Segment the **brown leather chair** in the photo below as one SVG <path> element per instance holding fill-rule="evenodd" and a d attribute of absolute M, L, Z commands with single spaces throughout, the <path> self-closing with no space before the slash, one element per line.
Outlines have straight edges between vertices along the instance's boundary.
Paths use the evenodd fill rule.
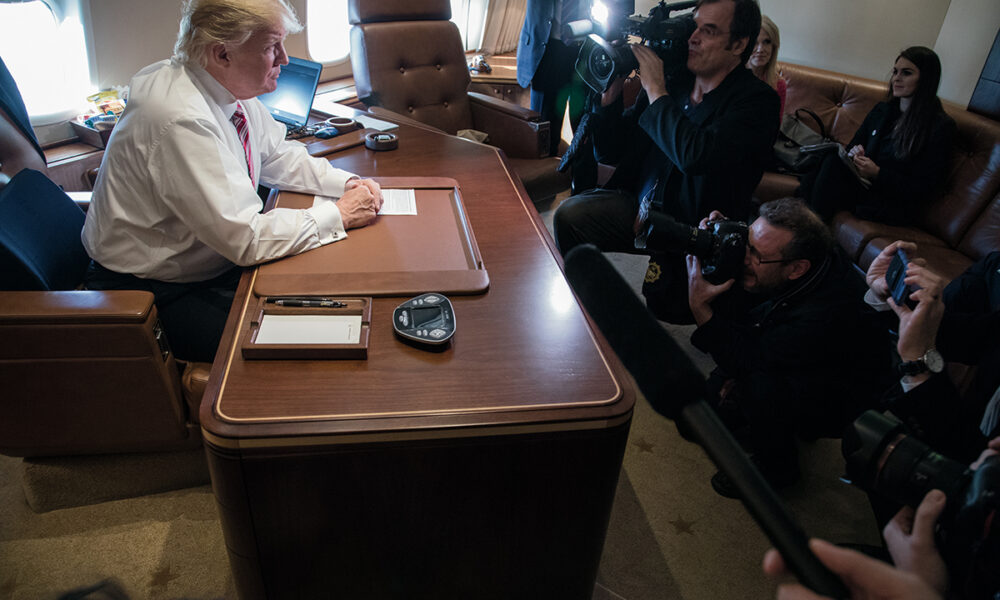
<path fill-rule="evenodd" d="M 503 150 L 512 169 L 521 180 L 530 198 L 537 203 L 546 200 L 569 187 L 569 177 L 556 171 L 559 159 L 548 156 L 549 136 L 560 134 L 550 130 L 548 121 L 541 121 L 538 113 L 508 102 L 468 90 L 471 81 L 458 28 L 451 21 L 450 0 L 349 0 L 349 19 L 353 26 L 351 32 L 351 58 L 358 98 L 373 112 L 401 122 L 429 126 L 453 135 L 464 129 L 478 130 L 489 134 L 487 142 Z"/>

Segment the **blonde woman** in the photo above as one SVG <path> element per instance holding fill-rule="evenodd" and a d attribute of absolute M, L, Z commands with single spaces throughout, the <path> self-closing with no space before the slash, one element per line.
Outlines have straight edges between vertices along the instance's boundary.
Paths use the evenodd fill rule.
<path fill-rule="evenodd" d="M 753 52 L 747 63 L 747 67 L 760 79 L 776 90 L 780 98 L 780 109 L 779 118 L 783 115 L 786 95 L 786 82 L 779 74 L 777 66 L 777 58 L 780 45 L 780 37 L 778 27 L 768 16 L 762 14 L 761 28 L 757 37 Z"/>

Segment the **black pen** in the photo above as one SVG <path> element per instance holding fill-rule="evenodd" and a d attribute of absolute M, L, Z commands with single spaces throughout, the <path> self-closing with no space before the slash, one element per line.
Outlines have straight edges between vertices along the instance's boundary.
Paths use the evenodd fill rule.
<path fill-rule="evenodd" d="M 278 298 L 276 299 L 269 299 L 267 303 L 272 303 L 279 306 L 304 307 L 318 307 L 339 308 L 346 307 L 347 303 L 324 298 Z"/>

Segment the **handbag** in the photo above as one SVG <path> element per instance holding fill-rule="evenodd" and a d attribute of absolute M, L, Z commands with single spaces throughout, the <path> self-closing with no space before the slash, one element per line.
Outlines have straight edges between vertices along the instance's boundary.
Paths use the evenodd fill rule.
<path fill-rule="evenodd" d="M 798 174 L 806 173 L 819 163 L 822 158 L 822 153 L 801 153 L 800 149 L 804 146 L 810 146 L 832 141 L 828 136 L 822 121 L 817 114 L 807 108 L 799 108 L 792 113 L 784 116 L 773 149 L 779 172 Z M 818 133 L 803 121 L 803 115 L 810 117 L 819 129 Z"/>

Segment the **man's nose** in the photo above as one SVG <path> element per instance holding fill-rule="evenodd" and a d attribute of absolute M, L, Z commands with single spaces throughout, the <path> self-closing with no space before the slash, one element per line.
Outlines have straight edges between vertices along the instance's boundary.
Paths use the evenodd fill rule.
<path fill-rule="evenodd" d="M 279 66 L 283 66 L 289 63 L 288 55 L 282 42 L 279 46 L 279 51 L 276 57 L 275 64 Z"/>

